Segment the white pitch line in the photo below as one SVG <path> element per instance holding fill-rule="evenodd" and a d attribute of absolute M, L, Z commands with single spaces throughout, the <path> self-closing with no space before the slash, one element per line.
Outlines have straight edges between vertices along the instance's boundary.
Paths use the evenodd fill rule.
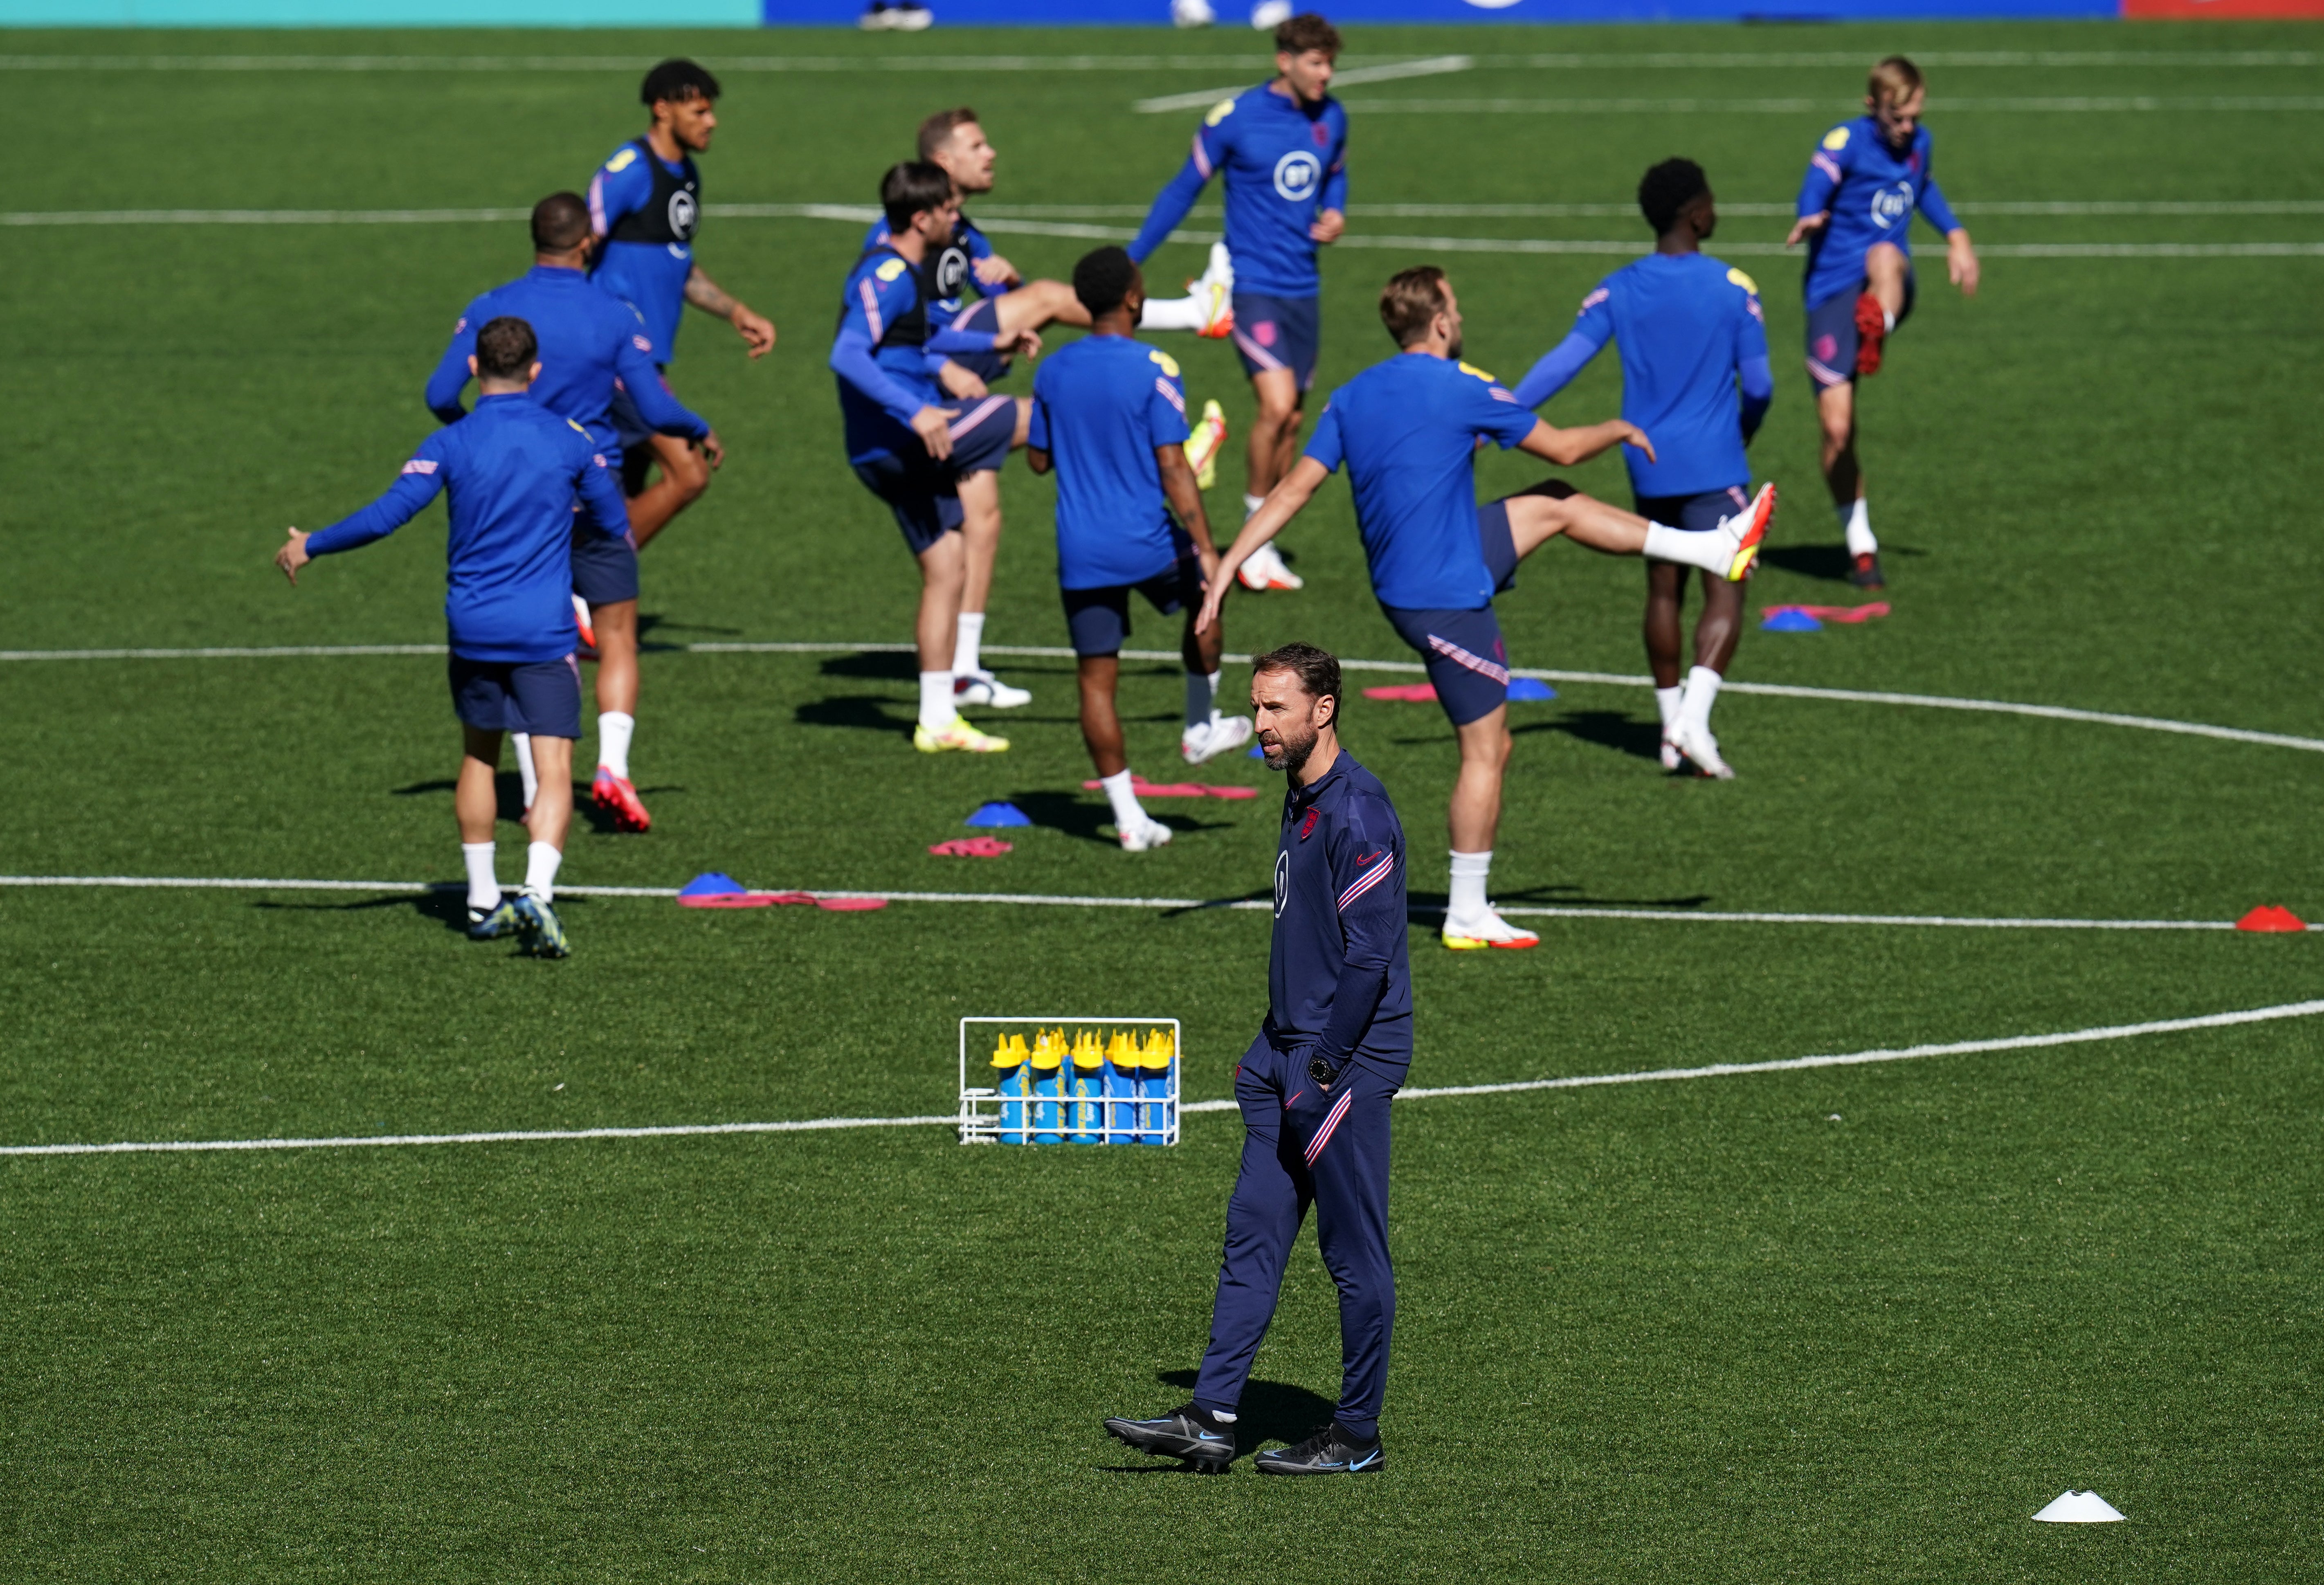
<path fill-rule="evenodd" d="M 1951 205 L 1958 212 L 1984 216 L 2105 217 L 2118 216 L 2324 216 L 2324 200 L 1960 200 Z M 1596 202 L 1506 203 L 1358 202 L 1349 205 L 1350 217 L 1514 218 L 1600 217 L 1635 218 L 1639 213 L 1635 199 Z M 981 225 L 986 217 L 1068 219 L 1143 218 L 1149 207 L 1141 204 L 978 204 L 975 217 Z M 1791 218 L 1796 212 L 1794 202 L 1720 201 L 1721 216 Z M 1189 211 L 1190 217 L 1215 220 L 1222 214 L 1216 205 L 1200 205 Z M 850 214 L 872 214 L 870 206 L 853 206 Z"/>
<path fill-rule="evenodd" d="M 2055 1033 L 1739 1064 L 1728 1064 L 1485 1084 L 1406 1088 L 1395 1097 L 1402 1101 L 1708 1078 L 1885 1063 L 2070 1045 L 2223 1027 L 2324 1014 L 2324 1000 L 2226 1013 Z M 957 1125 L 959 1117 L 948 1115 L 887 1118 L 832 1118 L 803 1120 L 551 1130 L 499 1130 L 461 1133 L 192 1141 L 75 1143 L 0 1147 L 0 1157 L 343 1148 L 669 1138 Z M 1224 1099 L 1182 1103 L 1181 1115 L 1234 1110 L 1238 1102 Z"/>
<path fill-rule="evenodd" d="M 2232 921 L 1929 916 L 1518 905 L 1499 908 L 1504 916 L 1659 922 L 1904 927 L 2134 931 L 2233 931 Z M 73 887 L 162 889 L 294 890 L 392 895 L 458 892 L 465 881 L 406 881 L 278 878 L 0 875 L 0 889 Z M 1143 911 L 1269 911 L 1269 899 L 1093 896 L 1056 894 L 799 889 L 799 895 L 819 899 L 875 899 L 890 902 L 1137 909 Z M 677 898 L 678 888 L 566 885 L 559 893 L 582 897 Z M 1443 913 L 1442 907 L 1415 905 L 1409 912 L 1425 917 Z M 2305 928 L 2324 933 L 2321 923 Z"/>
<path fill-rule="evenodd" d="M 2206 737 L 2224 741 L 2324 752 L 2324 740 L 2208 724 L 2069 707 L 1888 692 L 1729 681 L 1722 685 L 1723 692 L 2010 714 Z M 350 645 L 185 649 L 122 649 L 54 650 L 0 650 L 0 663 L 134 659 L 138 659 L 368 656 L 439 656 L 447 652 L 442 645 Z M 913 650 L 908 644 L 816 641 L 690 642 L 665 653 L 903 653 Z M 1650 677 L 1517 667 L 1511 675 L 1557 682 L 1628 687 L 1652 687 Z M 1074 652 L 1066 647 L 986 645 L 986 652 L 1026 658 L 1071 659 Z M 1421 674 L 1426 668 L 1417 662 L 1345 659 L 1342 670 Z M 1124 650 L 1124 659 L 1176 662 L 1176 651 Z M 1228 664 L 1244 664 L 1240 657 L 1228 657 Z"/>
<path fill-rule="evenodd" d="M 1946 67 L 2023 68 L 2074 67 L 2197 67 L 2265 69 L 2313 66 L 2324 56 L 2307 51 L 1914 51 L 1912 57 L 1921 64 Z M 1476 57 L 1480 69 L 1600 69 L 1626 67 L 1655 69 L 1794 68 L 1834 67 L 1860 71 L 1863 59 L 1860 52 L 1831 51 L 1668 51 L 1665 52 L 1542 53 L 1514 55 L 1480 54 Z"/>
<path fill-rule="evenodd" d="M 1476 98 L 1362 98 L 1344 102 L 1352 115 L 1460 115 L 1811 114 L 1844 115 L 1856 108 L 1851 102 L 1835 98 L 1626 98 L 1555 99 Z M 2324 110 L 2324 96 L 2197 97 L 2112 96 L 2061 97 L 1949 97 L 1932 106 L 1933 115 L 1988 112 L 2046 114 L 2304 112 Z"/>
<path fill-rule="evenodd" d="M 1360 67 L 1334 73 L 1334 88 L 1369 83 L 1466 72 L 1475 65 L 1473 58 L 1463 53 Z M 1133 101 L 1132 110 L 1147 114 L 1207 107 L 1248 90 L 1251 84 L 1245 82 L 1225 88 L 1191 91 Z"/>

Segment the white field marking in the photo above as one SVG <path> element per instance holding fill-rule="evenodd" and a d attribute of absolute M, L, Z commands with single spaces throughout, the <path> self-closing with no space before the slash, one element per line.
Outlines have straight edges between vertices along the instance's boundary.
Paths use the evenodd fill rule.
<path fill-rule="evenodd" d="M 2068 707 L 1888 692 L 1728 681 L 1723 692 L 1993 713 L 2141 729 L 2324 753 L 2324 740 L 2208 724 Z M 189 649 L 137 649 L 0 651 L 0 662 L 354 656 L 439 656 L 447 651 L 442 645 L 354 645 Z M 812 641 L 694 642 L 671 648 L 685 653 L 904 653 L 914 649 L 909 644 Z M 1628 687 L 1652 687 L 1650 677 L 1520 668 L 1510 674 L 1550 681 Z M 1073 659 L 1074 653 L 1067 647 L 985 645 L 986 653 L 1037 659 Z M 1426 668 L 1418 662 L 1343 659 L 1342 670 L 1423 674 Z M 1168 662 L 1180 659 L 1174 650 L 1124 650 L 1123 659 Z M 1227 664 L 1246 664 L 1240 657 L 1228 657 Z"/>
<path fill-rule="evenodd" d="M 1356 68 L 1334 73 L 1334 88 L 1406 78 L 1466 72 L 1475 65 L 1474 58 L 1462 53 Z M 1207 107 L 1248 90 L 1251 84 L 1245 82 L 1229 88 L 1190 91 L 1134 101 L 1131 107 L 1136 112 L 1148 114 Z"/>
<path fill-rule="evenodd" d="M 1914 51 L 1914 59 L 1921 64 L 1952 67 L 2213 67 L 2246 69 L 2313 66 L 2324 59 L 2319 52 L 2303 51 Z M 1863 58 L 1859 52 L 1827 51 L 1805 52 L 1701 51 L 1640 53 L 1549 53 L 1514 55 L 1480 54 L 1475 58 L 1480 69 L 1600 69 L 1617 67 L 1663 69 L 1753 67 L 1833 67 L 1860 70 Z"/>
<path fill-rule="evenodd" d="M 1871 926 L 2134 931 L 2233 931 L 2232 921 L 1965 917 L 1626 908 L 1567 906 L 1501 906 L 1504 916 L 1638 921 Z M 876 899 L 893 902 L 1186 911 L 1269 911 L 1273 904 L 1267 898 L 1209 898 L 973 892 L 799 889 L 799 895 L 820 899 Z M 0 887 L 76 887 L 174 889 L 296 890 L 397 895 L 464 892 L 465 881 L 401 881 L 289 879 L 109 876 L 0 876 Z M 559 885 L 558 894 L 587 897 L 677 898 L 678 888 Z M 1408 912 L 1420 916 L 1442 915 L 1443 907 L 1413 904 Z M 2324 922 L 2307 926 L 2309 931 L 2324 932 Z"/>
<path fill-rule="evenodd" d="M 1856 111 L 1854 103 L 1834 98 L 1625 98 L 1554 99 L 1479 98 L 1364 98 L 1344 102 L 1351 115 L 1457 115 L 1810 114 L 1843 115 Z M 2086 114 L 2169 112 L 2299 112 L 2324 110 L 2324 97 L 2311 96 L 2107 96 L 2103 97 L 1947 97 L 1930 107 L 1935 115 L 1969 112 Z"/>
<path fill-rule="evenodd" d="M 1951 206 L 1959 212 L 1979 215 L 2077 216 L 2233 216 L 2324 215 L 2324 200 L 2082 200 L 1958 201 Z M 1599 202 L 1546 203 L 1351 203 L 1350 217 L 1635 217 L 1638 211 L 1634 200 Z M 980 205 L 975 217 L 1079 219 L 1140 218 L 1149 211 L 1147 205 Z M 1796 212 L 1793 202 L 1722 202 L 1718 206 L 1722 216 L 1791 218 Z M 1188 212 L 1191 217 L 1218 219 L 1223 211 L 1216 205 L 1199 205 Z"/>
<path fill-rule="evenodd" d="M 2226 1013 L 2047 1034 L 1775 1060 L 1483 1084 L 1403 1089 L 1394 1099 L 1402 1101 L 1707 1078 L 1884 1063 L 2080 1044 L 2236 1026 L 2324 1014 L 2324 1000 Z M 888 1118 L 841 1118 L 767 1122 L 295 1138 L 0 1146 L 0 1157 L 338 1148 L 784 1133 L 857 1129 L 958 1125 L 958 1115 Z M 1237 1110 L 1232 1099 L 1181 1103 L 1181 1115 Z"/>

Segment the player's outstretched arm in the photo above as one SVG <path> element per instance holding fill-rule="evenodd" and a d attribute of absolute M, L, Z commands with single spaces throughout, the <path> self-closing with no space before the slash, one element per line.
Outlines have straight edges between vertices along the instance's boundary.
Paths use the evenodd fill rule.
<path fill-rule="evenodd" d="M 1650 462 L 1658 460 L 1648 437 L 1635 426 L 1619 419 L 1561 430 L 1537 419 L 1533 429 L 1518 445 L 1517 448 L 1561 465 L 1574 465 L 1622 444 L 1633 445 L 1646 453 Z"/>
<path fill-rule="evenodd" d="M 274 562 L 294 587 L 297 582 L 297 570 L 312 559 L 306 548 L 306 542 L 312 536 L 292 526 L 287 529 L 287 541 L 274 553 Z"/>
<path fill-rule="evenodd" d="M 1313 456 L 1302 456 L 1244 526 L 1234 543 L 1220 560 L 1195 625 L 1197 634 L 1204 633 L 1215 622 L 1228 590 L 1233 585 L 1236 572 L 1252 554 L 1273 539 L 1301 511 L 1332 471 Z"/>
<path fill-rule="evenodd" d="M 687 303 L 731 323 L 744 341 L 752 360 L 764 355 L 777 342 L 777 330 L 771 321 L 757 314 L 720 288 L 696 263 L 691 270 L 684 290 Z"/>

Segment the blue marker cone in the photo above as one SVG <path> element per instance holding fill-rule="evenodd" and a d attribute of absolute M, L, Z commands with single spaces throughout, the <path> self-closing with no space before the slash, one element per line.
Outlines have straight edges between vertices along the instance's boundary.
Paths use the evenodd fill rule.
<path fill-rule="evenodd" d="M 699 874 L 679 889 L 680 897 L 732 895 L 744 892 L 747 888 L 724 872 L 712 871 Z"/>
<path fill-rule="evenodd" d="M 964 819 L 964 825 L 975 827 L 1017 827 L 1030 826 L 1032 823 L 1028 816 L 1012 803 L 1005 801 L 995 801 L 983 804 Z"/>
<path fill-rule="evenodd" d="M 1762 628 L 1764 631 L 1783 632 L 1808 632 L 1822 631 L 1822 622 L 1803 611 L 1787 610 L 1775 612 L 1763 618 Z"/>
<path fill-rule="evenodd" d="M 1264 760 L 1266 755 L 1264 747 L 1254 742 L 1246 757 Z"/>
<path fill-rule="evenodd" d="M 1514 676 L 1508 684 L 1507 696 L 1508 701 L 1514 703 L 1551 701 L 1557 697 L 1555 690 L 1541 679 Z"/>

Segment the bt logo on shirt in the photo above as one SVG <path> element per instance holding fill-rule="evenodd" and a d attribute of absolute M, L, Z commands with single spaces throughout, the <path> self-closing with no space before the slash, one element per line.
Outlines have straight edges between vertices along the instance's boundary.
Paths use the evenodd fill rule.
<path fill-rule="evenodd" d="M 1305 151 L 1295 150 L 1283 155 L 1275 167 L 1273 180 L 1275 189 L 1281 198 L 1294 203 L 1312 201 L 1316 192 L 1322 172 L 1321 161 L 1314 154 Z"/>
<path fill-rule="evenodd" d="M 1911 183 L 1900 181 L 1893 185 L 1877 189 L 1872 196 L 1870 203 L 1870 217 L 1884 229 L 1908 219 L 1914 200 Z"/>

